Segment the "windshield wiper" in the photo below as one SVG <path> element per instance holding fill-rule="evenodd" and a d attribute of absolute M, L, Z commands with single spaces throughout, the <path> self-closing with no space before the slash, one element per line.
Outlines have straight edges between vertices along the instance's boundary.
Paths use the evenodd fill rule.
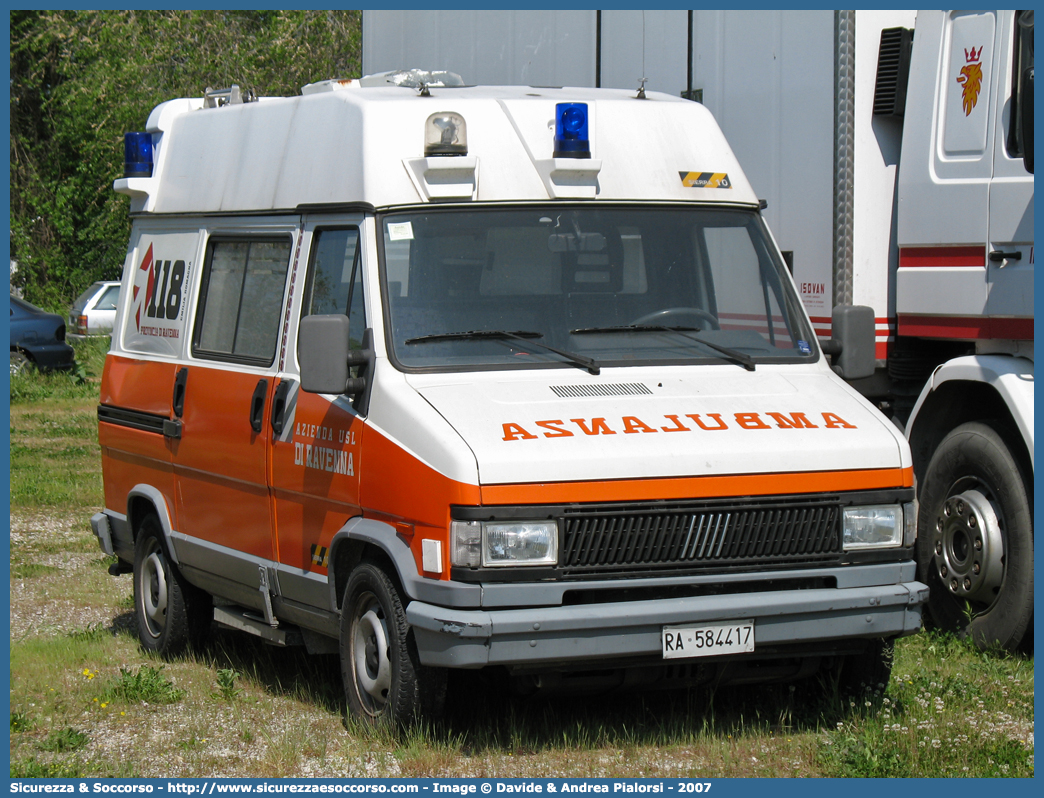
<path fill-rule="evenodd" d="M 559 349 L 532 339 L 543 337 L 541 333 L 532 331 L 478 330 L 450 333 L 432 334 L 406 339 L 404 343 L 408 345 L 426 342 L 457 340 L 518 340 L 557 354 L 577 366 L 585 369 L 594 375 L 598 375 L 601 369 L 595 360 L 579 354 Z"/>
<path fill-rule="evenodd" d="M 570 334 L 593 334 L 627 332 L 674 332 L 717 351 L 750 371 L 755 371 L 755 362 L 750 356 L 737 350 L 722 346 L 692 334 L 701 331 L 696 327 L 689 327 L 654 325 L 622 325 L 620 326 L 582 328 L 570 330 Z"/>

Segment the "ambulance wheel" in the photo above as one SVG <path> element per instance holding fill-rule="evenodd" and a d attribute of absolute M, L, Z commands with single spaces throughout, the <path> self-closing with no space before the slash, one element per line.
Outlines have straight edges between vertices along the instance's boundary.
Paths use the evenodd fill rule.
<path fill-rule="evenodd" d="M 667 325 L 669 320 L 677 316 L 688 316 L 702 319 L 708 323 L 712 329 L 720 329 L 719 319 L 706 310 L 695 307 L 671 307 L 652 312 L 644 315 L 631 322 L 631 326 L 656 325 Z"/>
<path fill-rule="evenodd" d="M 424 667 L 420 662 L 413 633 L 406 620 L 404 605 L 394 582 L 380 566 L 371 562 L 363 562 L 354 569 L 346 585 L 342 607 L 340 638 L 341 671 L 350 714 L 367 725 L 405 728 L 424 718 L 431 719 L 442 710 L 446 691 L 446 673 L 444 669 Z"/>
<path fill-rule="evenodd" d="M 937 626 L 973 640 L 982 649 L 995 646 L 1014 651 L 1023 643 L 1030 644 L 1033 612 L 1033 550 L 1032 513 L 1026 479 L 1001 435 L 987 423 L 971 422 L 954 429 L 943 440 L 932 457 L 921 489 L 917 549 L 920 578 L 930 587 L 928 607 L 931 621 Z"/>
<path fill-rule="evenodd" d="M 154 514 L 149 514 L 141 522 L 136 539 L 133 572 L 135 605 L 139 638 L 144 649 L 166 656 L 180 654 L 190 642 L 198 644 L 210 626 L 212 604 L 209 596 L 188 583 L 171 560 L 165 546 L 160 522 Z"/>

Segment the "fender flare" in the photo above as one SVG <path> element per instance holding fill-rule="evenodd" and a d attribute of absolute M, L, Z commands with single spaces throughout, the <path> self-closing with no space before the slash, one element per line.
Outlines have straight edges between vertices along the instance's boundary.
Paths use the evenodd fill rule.
<path fill-rule="evenodd" d="M 995 391 L 1010 413 L 1027 448 L 1032 466 L 1034 453 L 1034 392 L 1033 385 L 1034 363 L 1027 358 L 1002 355 L 971 355 L 952 359 L 937 367 L 919 395 L 906 426 L 906 436 L 911 442 L 917 425 L 919 413 L 932 393 L 948 382 L 957 381 L 980 383 L 988 385 Z"/>
<path fill-rule="evenodd" d="M 329 559 L 328 582 L 330 609 L 337 611 L 339 601 L 337 576 L 334 572 L 338 552 L 341 546 L 356 541 L 368 544 L 378 549 L 387 556 L 395 570 L 407 601 L 415 600 L 447 607 L 476 608 L 481 606 L 481 586 L 424 577 L 419 573 L 414 555 L 407 541 L 394 527 L 387 523 L 361 517 L 351 518 L 334 536 L 329 547 Z"/>
<path fill-rule="evenodd" d="M 132 512 L 133 503 L 135 498 L 142 498 L 148 501 L 153 507 L 160 522 L 167 550 L 173 562 L 180 566 L 177 552 L 173 544 L 173 530 L 170 513 L 166 498 L 156 487 L 146 484 L 137 484 L 128 492 L 127 501 L 127 518 L 133 534 L 134 524 L 138 519 L 133 517 Z"/>

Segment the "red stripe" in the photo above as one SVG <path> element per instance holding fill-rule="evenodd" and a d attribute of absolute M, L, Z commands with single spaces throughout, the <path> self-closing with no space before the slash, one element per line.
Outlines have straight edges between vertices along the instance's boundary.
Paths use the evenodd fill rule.
<path fill-rule="evenodd" d="M 986 245 L 968 246 L 900 248 L 899 268 L 922 267 L 938 267 L 961 268 L 970 267 L 983 268 L 986 264 Z"/>
<path fill-rule="evenodd" d="M 1034 318 L 949 317 L 935 316 L 920 316 L 903 314 L 898 317 L 898 334 L 904 336 L 939 338 L 980 340 L 993 339 L 1034 340 Z"/>

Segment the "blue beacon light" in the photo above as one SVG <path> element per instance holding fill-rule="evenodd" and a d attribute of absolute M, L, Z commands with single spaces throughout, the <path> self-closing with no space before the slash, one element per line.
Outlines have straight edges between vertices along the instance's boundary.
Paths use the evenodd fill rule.
<path fill-rule="evenodd" d="M 588 128 L 588 107 L 586 103 L 557 103 L 556 108 L 556 121 L 553 158 L 591 158 Z"/>
<path fill-rule="evenodd" d="M 151 177 L 153 172 L 153 153 L 152 134 L 145 132 L 126 132 L 124 136 L 125 164 L 124 177 Z"/>

